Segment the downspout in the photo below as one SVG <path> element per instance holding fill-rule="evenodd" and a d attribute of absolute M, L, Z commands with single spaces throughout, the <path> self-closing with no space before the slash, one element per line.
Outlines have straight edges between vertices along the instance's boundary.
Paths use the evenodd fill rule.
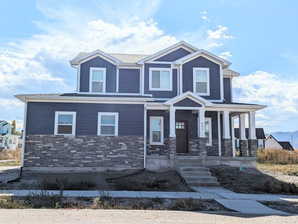
<path fill-rule="evenodd" d="M 146 104 L 144 104 L 144 169 L 146 169 L 146 164 L 147 148 L 147 111 Z"/>

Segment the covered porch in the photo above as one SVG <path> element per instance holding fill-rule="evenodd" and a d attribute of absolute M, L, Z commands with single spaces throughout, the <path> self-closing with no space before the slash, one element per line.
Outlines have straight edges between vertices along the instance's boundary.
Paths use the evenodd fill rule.
<path fill-rule="evenodd" d="M 161 158 L 168 159 L 171 166 L 175 166 L 175 160 L 179 157 L 196 157 L 201 161 L 203 165 L 214 159 L 225 161 L 235 158 L 244 157 L 250 160 L 255 160 L 257 146 L 255 120 L 255 111 L 262 108 L 264 106 L 243 104 L 229 104 L 210 102 L 191 93 L 186 93 L 162 103 L 148 103 L 145 110 L 146 122 L 146 156 L 149 158 Z M 239 151 L 236 150 L 234 138 L 234 129 L 235 119 L 239 119 L 240 134 L 241 138 Z M 245 138 L 245 131 L 246 115 L 248 119 L 249 139 Z M 226 159 L 219 159 L 224 156 Z"/>

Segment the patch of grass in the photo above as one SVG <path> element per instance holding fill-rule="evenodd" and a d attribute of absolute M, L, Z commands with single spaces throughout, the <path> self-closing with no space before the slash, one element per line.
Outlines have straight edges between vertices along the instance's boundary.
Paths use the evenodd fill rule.
<path fill-rule="evenodd" d="M 184 199 L 157 199 L 139 198 L 113 198 L 105 195 L 95 198 L 66 198 L 55 195 L 50 195 L 45 192 L 38 195 L 32 195 L 25 197 L 17 197 L 13 198 L 9 197 L 0 199 L 0 208 L 13 209 L 38 208 L 64 208 L 87 209 L 123 209 L 146 210 L 150 209 L 161 210 L 171 210 L 194 211 L 230 211 L 215 201 L 213 200 Z"/>
<path fill-rule="evenodd" d="M 0 153 L 0 160 L 13 160 L 20 161 L 21 155 L 21 150 L 19 149 L 15 149 L 17 150 L 1 150 Z"/>
<path fill-rule="evenodd" d="M 226 188 L 239 193 L 261 193 L 284 194 L 298 194 L 298 187 L 294 184 L 283 182 L 278 180 L 255 169 L 247 169 L 243 170 L 243 171 L 236 167 L 224 166 L 216 166 L 210 168 L 211 174 L 215 176 L 221 185 Z"/>
<path fill-rule="evenodd" d="M 20 166 L 20 162 L 18 161 L 10 161 L 6 162 L 0 162 L 0 166 Z"/>
<path fill-rule="evenodd" d="M 257 167 L 259 170 L 272 172 L 275 173 L 279 173 L 287 175 L 298 176 L 298 164 L 283 164 L 285 165 L 280 164 L 262 163 L 257 163 Z"/>
<path fill-rule="evenodd" d="M 298 151 L 277 150 L 274 149 L 267 149 L 263 150 L 258 150 L 257 155 L 257 161 L 260 163 L 282 164 L 298 164 Z"/>

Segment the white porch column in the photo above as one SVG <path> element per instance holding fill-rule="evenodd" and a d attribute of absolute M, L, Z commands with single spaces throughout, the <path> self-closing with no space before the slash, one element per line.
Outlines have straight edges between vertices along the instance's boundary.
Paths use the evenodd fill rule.
<path fill-rule="evenodd" d="M 223 138 L 226 139 L 230 139 L 230 126 L 229 111 L 224 111 L 223 114 Z"/>
<path fill-rule="evenodd" d="M 219 110 L 217 113 L 217 118 L 218 124 L 217 122 L 218 126 L 218 146 L 219 156 L 222 156 L 221 140 L 221 115 L 220 117 L 221 113 Z"/>
<path fill-rule="evenodd" d="M 251 139 L 255 140 L 256 139 L 256 135 L 255 120 L 255 113 L 256 112 L 253 111 L 249 112 L 249 139 Z"/>
<path fill-rule="evenodd" d="M 246 136 L 245 123 L 246 114 L 243 113 L 239 115 L 239 134 L 240 140 L 246 140 Z"/>
<path fill-rule="evenodd" d="M 200 109 L 199 111 L 198 118 L 198 126 L 199 136 L 200 138 L 204 138 L 206 137 L 205 134 L 205 111 L 204 109 Z"/>
<path fill-rule="evenodd" d="M 169 136 L 172 137 L 176 137 L 175 126 L 175 119 L 176 121 L 175 116 L 176 109 L 172 106 L 170 108 L 170 118 L 169 116 L 170 124 L 170 131 Z"/>

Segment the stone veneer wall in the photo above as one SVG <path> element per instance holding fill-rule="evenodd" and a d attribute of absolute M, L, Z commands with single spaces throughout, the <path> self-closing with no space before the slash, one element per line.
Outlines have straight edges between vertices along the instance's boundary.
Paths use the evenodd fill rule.
<path fill-rule="evenodd" d="M 228 156 L 233 156 L 232 141 L 231 139 L 222 139 L 222 156 L 225 156 L 230 157 Z"/>
<path fill-rule="evenodd" d="M 218 139 L 217 138 L 213 138 L 212 141 L 212 146 L 206 146 L 207 154 L 207 156 L 219 156 L 218 141 Z"/>
<path fill-rule="evenodd" d="M 103 136 L 81 136 L 71 137 L 47 135 L 31 135 L 26 137 L 24 160 L 24 167 L 40 168 L 38 167 L 46 168 L 56 167 L 61 168 L 65 167 L 84 168 L 116 169 L 139 169 L 143 168 L 144 151 L 143 144 L 143 136 L 117 136 L 113 137 Z"/>
<path fill-rule="evenodd" d="M 195 155 L 199 156 L 204 157 L 207 155 L 206 146 L 207 138 L 190 138 L 189 141 L 189 155 Z"/>

